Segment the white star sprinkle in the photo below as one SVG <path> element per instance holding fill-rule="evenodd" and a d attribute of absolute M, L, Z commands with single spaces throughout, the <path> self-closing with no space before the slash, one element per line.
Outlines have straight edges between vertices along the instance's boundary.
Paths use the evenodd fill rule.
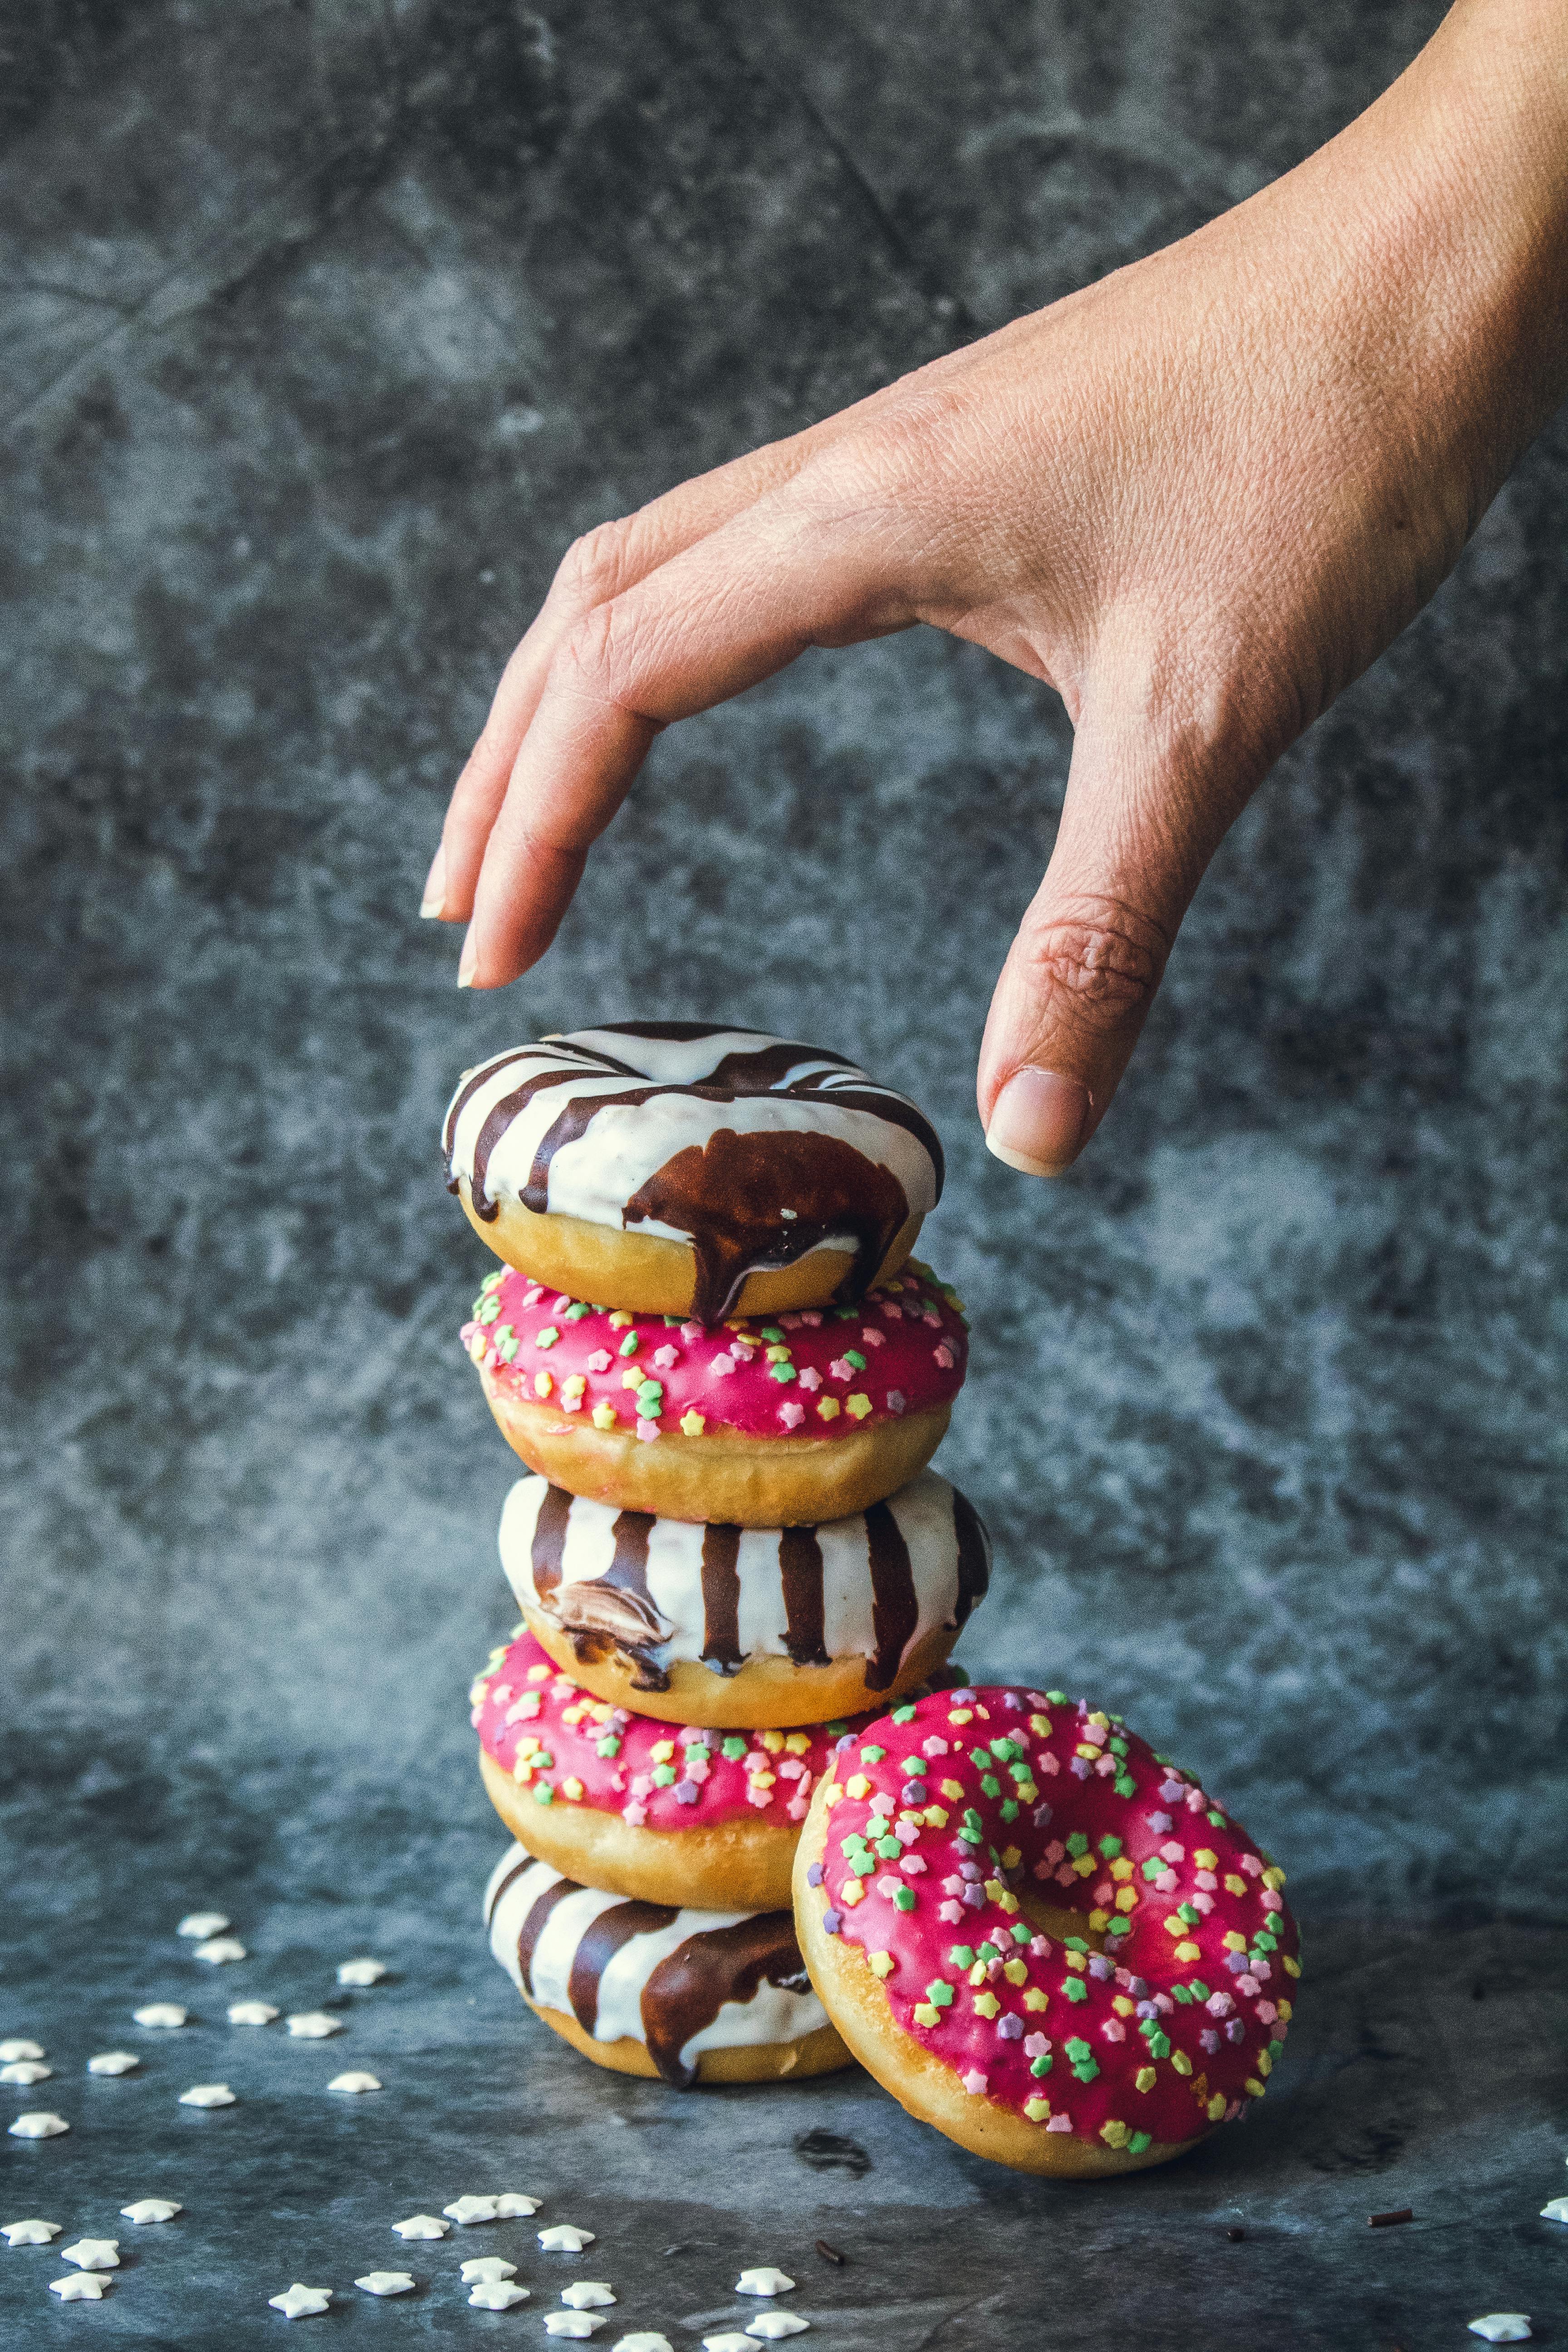
<path fill-rule="evenodd" d="M 545 2329 L 548 2335 L 579 2339 L 589 2337 L 607 2323 L 601 2317 L 590 2313 L 567 2310 L 547 2312 L 544 2315 Z"/>
<path fill-rule="evenodd" d="M 1468 2331 L 1490 2342 L 1516 2342 L 1531 2339 L 1531 2328 L 1529 2315 L 1518 2313 L 1498 2313 L 1479 2317 L 1468 2324 Z"/>
<path fill-rule="evenodd" d="M 518 2266 L 501 2258 L 493 2256 L 465 2260 L 461 2265 L 460 2276 L 464 2284 L 495 2284 L 515 2277 Z"/>
<path fill-rule="evenodd" d="M 332 2290 L 312 2288 L 295 2282 L 286 2292 L 268 2297 L 268 2306 L 279 2310 L 289 2321 L 307 2315 L 314 2315 L 326 2312 L 331 2298 Z"/>
<path fill-rule="evenodd" d="M 336 1972 L 336 1979 L 340 1986 L 367 1988 L 374 1985 L 388 1973 L 385 1964 L 371 1957 L 360 1957 L 340 1964 Z"/>
<path fill-rule="evenodd" d="M 381 2091 L 383 2083 L 371 2073 L 356 2070 L 349 2070 L 335 2075 L 327 2085 L 328 2092 L 354 2095 Z"/>
<path fill-rule="evenodd" d="M 201 2109 L 216 2108 L 237 2103 L 236 2095 L 226 2084 L 218 2083 L 194 2085 L 180 2095 L 178 2103 Z"/>
<path fill-rule="evenodd" d="M 443 2214 L 462 2227 L 497 2220 L 497 2201 L 494 2196 L 464 2195 L 442 2209 Z"/>
<path fill-rule="evenodd" d="M 657 2332 L 646 2331 L 633 2333 L 619 2338 L 612 2352 L 674 2352 L 666 2336 Z"/>
<path fill-rule="evenodd" d="M 795 2289 L 795 2281 L 775 2267 L 763 2266 L 743 2270 L 737 2282 L 735 2293 L 769 2298 Z"/>
<path fill-rule="evenodd" d="M 276 2021 L 280 2012 L 277 2007 L 261 2000 L 251 2000 L 235 2002 L 228 2007 L 226 2012 L 227 2021 L 232 2024 L 254 2027 L 265 2026 Z"/>
<path fill-rule="evenodd" d="M 35 2061 L 20 2061 L 10 2063 L 0 2068 L 0 2084 L 29 2087 L 52 2076 L 54 2070 L 47 2063 Z"/>
<path fill-rule="evenodd" d="M 77 2272 L 51 2283 L 49 2291 L 58 2296 L 62 2303 L 102 2299 L 113 2284 L 112 2280 L 97 2274 Z"/>
<path fill-rule="evenodd" d="M 575 2282 L 562 2291 L 560 2299 L 564 2305 L 579 2310 L 605 2307 L 614 2304 L 618 2300 L 606 2282 Z"/>
<path fill-rule="evenodd" d="M 105 2271 L 119 2268 L 118 2240 L 83 2238 L 72 2246 L 62 2250 L 60 2258 L 85 2271 Z"/>
<path fill-rule="evenodd" d="M 162 2198 L 145 2198 L 120 2210 L 121 2216 L 139 2225 L 167 2222 L 184 2210 L 180 2203 Z"/>
<path fill-rule="evenodd" d="M 248 1956 L 247 1948 L 237 1940 L 230 1937 L 218 1937 L 204 1942 L 195 1947 L 193 1957 L 199 1960 L 216 1965 L 243 1960 Z"/>
<path fill-rule="evenodd" d="M 742 2332 L 736 2330 L 728 2330 L 702 2338 L 704 2352 L 752 2352 L 752 2340 Z"/>
<path fill-rule="evenodd" d="M 61 2233 L 62 2225 L 44 2220 L 33 2218 L 0 2226 L 0 2231 L 13 2247 L 46 2244 Z"/>
<path fill-rule="evenodd" d="M 420 2213 L 391 2226 L 395 2232 L 406 2241 L 419 2241 L 443 2239 L 448 2232 L 451 2224 L 434 2216 Z"/>
<path fill-rule="evenodd" d="M 472 2307 L 495 2311 L 506 2310 L 529 2298 L 529 2291 L 511 2281 L 475 2284 L 467 2299 Z"/>
<path fill-rule="evenodd" d="M 542 2200 L 537 2197 L 519 2192 L 503 2192 L 495 2198 L 496 2215 L 498 2219 L 529 2217 L 535 2213 Z"/>
<path fill-rule="evenodd" d="M 0 2063 L 27 2061 L 41 2061 L 47 2054 L 45 2049 L 36 2042 L 26 2038 L 11 2038 L 0 2042 Z"/>
<path fill-rule="evenodd" d="M 1541 2210 L 1541 2217 L 1563 2223 L 1568 2223 L 1568 2197 L 1560 2197 L 1551 2200 Z"/>
<path fill-rule="evenodd" d="M 58 2116 L 48 2111 L 36 2111 L 18 2115 L 7 2127 L 9 2135 L 30 2139 L 41 2139 L 62 2135 L 70 2129 L 69 2124 Z"/>
<path fill-rule="evenodd" d="M 175 1932 L 179 1937 L 204 1940 L 220 1935 L 233 1924 L 226 1915 L 216 1910 L 189 1914 L 180 1921 Z"/>
<path fill-rule="evenodd" d="M 538 2233 L 538 2242 L 543 2250 L 577 2253 L 595 2241 L 595 2233 L 569 2224 L 558 2224 L 548 2227 Z"/>
<path fill-rule="evenodd" d="M 761 2313 L 746 2326 L 745 2334 L 752 2338 L 777 2339 L 805 2331 L 811 2323 L 787 2309 Z"/>
<path fill-rule="evenodd" d="M 324 2011 L 292 2013 L 286 2020 L 288 2033 L 294 2038 L 315 2039 L 327 2038 L 344 2030 L 343 2020 Z"/>
<path fill-rule="evenodd" d="M 160 2030 L 173 2030 L 185 2026 L 188 2019 L 188 2011 L 178 2003 L 165 2002 L 153 2002 L 132 2011 L 133 2021 L 145 2028 Z"/>
<path fill-rule="evenodd" d="M 375 2271 L 356 2278 L 353 2284 L 363 2291 L 379 2297 L 394 2296 L 414 2292 L 416 2283 L 412 2274 L 405 2272 L 387 2271 Z"/>
<path fill-rule="evenodd" d="M 136 2053 L 116 2051 L 95 2054 L 87 2061 L 87 2069 L 89 2074 L 100 2076 L 118 2076 L 134 2070 L 140 2066 L 140 2058 Z"/>

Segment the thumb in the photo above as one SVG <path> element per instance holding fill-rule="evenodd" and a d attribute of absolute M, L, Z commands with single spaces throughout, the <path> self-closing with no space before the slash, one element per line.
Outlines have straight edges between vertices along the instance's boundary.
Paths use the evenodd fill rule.
<path fill-rule="evenodd" d="M 1056 848 L 1011 949 L 993 998 L 981 1052 L 977 1093 L 987 1148 L 1010 1167 L 1036 1176 L 1058 1176 L 1070 1165 L 1102 1119 L 1142 1028 L 1187 905 L 1226 826 L 1178 768 L 1150 761 L 1149 751 L 1104 741 L 1086 721 L 1078 735 Z"/>

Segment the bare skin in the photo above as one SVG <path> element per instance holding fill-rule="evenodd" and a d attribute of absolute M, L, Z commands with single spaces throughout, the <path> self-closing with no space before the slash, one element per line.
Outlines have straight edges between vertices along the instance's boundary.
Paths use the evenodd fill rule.
<path fill-rule="evenodd" d="M 468 925 L 458 982 L 489 988 L 519 977 L 548 948 L 595 840 L 623 800 L 658 732 L 781 669 L 808 646 L 846 646 L 924 623 L 984 646 L 1061 694 L 1076 736 L 1058 844 L 998 981 L 981 1054 L 977 1098 L 990 1149 L 1029 1174 L 1059 1174 L 1095 1131 L 1131 1055 L 1189 901 L 1221 838 L 1281 752 L 1395 636 L 1440 584 L 1513 463 L 1568 388 L 1568 6 L 1563 0 L 1459 0 L 1426 48 L 1376 104 L 1304 164 L 1192 236 L 916 373 L 820 425 L 693 480 L 575 543 L 501 678 L 486 726 L 456 786 L 421 911 Z"/>

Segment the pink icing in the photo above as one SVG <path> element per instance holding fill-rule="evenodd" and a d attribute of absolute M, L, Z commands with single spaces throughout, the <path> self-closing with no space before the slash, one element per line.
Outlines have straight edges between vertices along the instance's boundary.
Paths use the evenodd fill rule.
<path fill-rule="evenodd" d="M 577 1302 L 510 1268 L 489 1276 L 461 1336 L 468 1353 L 490 1383 L 508 1395 L 591 1416 L 650 1442 L 667 1432 L 697 1436 L 721 1427 L 756 1436 L 838 1437 L 859 1426 L 949 1404 L 963 1382 L 968 1330 L 954 1294 L 912 1261 L 851 1310 L 827 1307 L 706 1327 L 692 1320 L 619 1314 Z M 640 1393 L 625 1377 L 635 1369 L 647 1385 Z"/>
<path fill-rule="evenodd" d="M 1299 1933 L 1279 1890 L 1284 1879 L 1211 1798 L 1110 1717 L 1052 1694 L 993 1687 L 930 1695 L 882 1717 L 836 1758 L 824 1855 L 810 1882 L 824 1888 L 824 1927 L 877 1960 L 894 2017 L 977 2095 L 1026 2115 L 1029 2121 L 1139 2153 L 1152 2140 L 1185 2141 L 1259 2097 L 1286 2038 L 1298 1966 Z M 1107 1955 L 1037 1932 L 1014 1890 L 1032 1885 L 1051 1906 L 1076 1910 L 1107 1937 Z"/>
<path fill-rule="evenodd" d="M 874 1718 L 866 1713 L 836 1724 L 797 1731 L 722 1732 L 666 1724 L 602 1702 L 562 1674 L 531 1634 L 523 1633 L 473 1684 L 471 1718 L 486 1753 L 539 1803 L 579 1803 L 657 1832 L 681 1831 L 748 1816 L 779 1828 L 798 1827 L 838 1738 L 865 1727 Z"/>

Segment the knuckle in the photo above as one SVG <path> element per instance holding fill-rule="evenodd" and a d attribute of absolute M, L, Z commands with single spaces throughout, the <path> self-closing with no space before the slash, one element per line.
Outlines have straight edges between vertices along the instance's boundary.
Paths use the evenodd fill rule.
<path fill-rule="evenodd" d="M 1157 990 L 1169 948 L 1158 927 L 1115 901 L 1104 900 L 1044 915 L 1026 923 L 1020 940 L 1025 958 L 1037 982 L 1053 995 L 1068 1016 L 1094 1030 L 1116 1030 L 1142 1016 Z"/>
<path fill-rule="evenodd" d="M 616 595 L 627 578 L 631 558 L 632 519 L 610 520 L 593 528 L 572 543 L 559 566 L 554 588 L 574 604 L 593 606 Z"/>

